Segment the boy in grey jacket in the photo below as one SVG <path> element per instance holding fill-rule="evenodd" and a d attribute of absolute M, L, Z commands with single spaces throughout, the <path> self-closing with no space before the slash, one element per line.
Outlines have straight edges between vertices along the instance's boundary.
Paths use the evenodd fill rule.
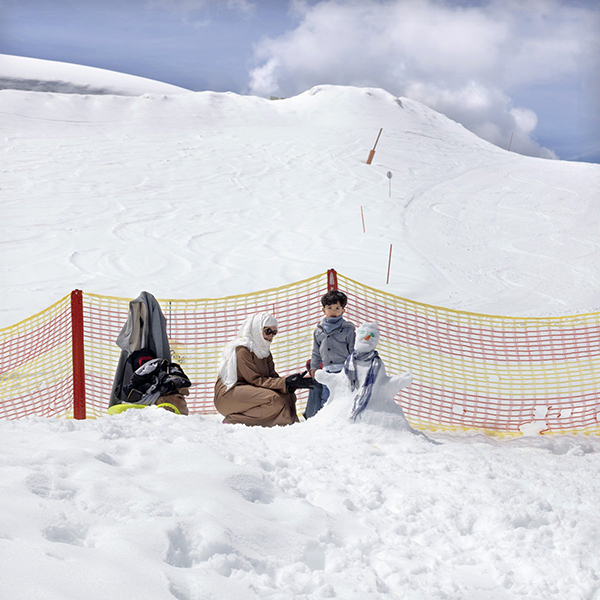
<path fill-rule="evenodd" d="M 355 340 L 355 326 L 343 318 L 348 298 L 342 291 L 332 290 L 321 298 L 322 309 L 325 316 L 315 330 L 313 336 L 313 346 L 310 364 L 310 373 L 313 378 L 317 369 L 322 368 L 327 371 L 336 373 L 342 370 L 347 357 L 353 352 Z M 306 410 L 304 414 L 305 418 L 310 418 L 322 408 L 329 396 L 329 391 L 326 386 L 319 384 L 309 393 Z"/>

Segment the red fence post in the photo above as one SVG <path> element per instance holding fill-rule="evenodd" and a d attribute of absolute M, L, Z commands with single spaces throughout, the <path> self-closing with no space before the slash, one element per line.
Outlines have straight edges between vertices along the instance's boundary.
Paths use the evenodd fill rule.
<path fill-rule="evenodd" d="M 338 290 L 337 274 L 335 270 L 331 269 L 330 268 L 327 272 L 327 291 Z"/>
<path fill-rule="evenodd" d="M 81 290 L 74 290 L 71 294 L 71 314 L 72 336 L 73 383 L 73 415 L 75 419 L 86 419 L 85 377 L 84 339 L 83 316 L 83 299 Z"/>

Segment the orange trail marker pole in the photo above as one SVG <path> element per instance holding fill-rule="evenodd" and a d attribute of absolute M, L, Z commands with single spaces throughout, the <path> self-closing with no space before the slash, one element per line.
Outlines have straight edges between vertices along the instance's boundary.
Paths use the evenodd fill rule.
<path fill-rule="evenodd" d="M 369 153 L 368 160 L 367 158 L 366 164 L 370 165 L 375 154 L 375 150 L 380 137 L 383 129 L 381 128 L 379 132 L 375 143 L 373 148 Z"/>
<path fill-rule="evenodd" d="M 362 204 L 360 208 L 361 210 L 361 214 L 363 230 L 363 233 L 366 233 L 365 227 L 364 214 Z"/>
<path fill-rule="evenodd" d="M 73 290 L 71 293 L 71 320 L 72 342 L 73 389 L 73 419 L 82 420 L 86 419 L 85 365 L 84 340 L 83 299 L 81 290 Z"/>
<path fill-rule="evenodd" d="M 388 264 L 387 279 L 386 284 L 389 284 L 390 270 L 391 266 L 392 252 L 392 244 L 390 244 L 390 247 Z"/>

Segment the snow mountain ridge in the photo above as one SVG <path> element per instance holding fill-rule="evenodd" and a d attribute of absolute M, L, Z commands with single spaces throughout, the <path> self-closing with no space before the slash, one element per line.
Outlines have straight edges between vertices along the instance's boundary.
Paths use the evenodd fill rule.
<path fill-rule="evenodd" d="M 0 90 L 0 129 L 5 132 L 2 187 L 4 258 L 0 323 L 7 326 L 41 310 L 76 287 L 94 293 L 134 297 L 144 288 L 158 297 L 219 297 L 283 285 L 333 268 L 358 281 L 422 302 L 478 312 L 514 315 L 568 314 L 598 310 L 600 247 L 598 243 L 600 166 L 525 157 L 495 147 L 444 116 L 415 101 L 394 96 L 380 89 L 322 85 L 290 99 L 275 100 L 213 92 L 129 96 Z M 364 164 L 380 128 L 384 128 L 372 165 Z M 393 248 L 390 284 L 385 285 L 390 244 Z M 361 206 L 367 231 L 362 230 Z"/>
<path fill-rule="evenodd" d="M 9 325 L 44 308 L 76 287 L 89 292 L 134 297 L 144 288 L 160 297 L 220 297 L 289 283 L 333 267 L 354 279 L 416 300 L 471 310 L 523 315 L 599 310 L 599 166 L 527 158 L 495 148 L 424 105 L 377 90 L 323 85 L 291 99 L 274 101 L 212 92 L 126 96 L 0 90 L 2 244 L 0 325 Z M 0 421 L 3 451 L 0 457 L 0 561 L 0 599 L 131 598 L 154 600 L 292 599 L 409 600 L 464 598 L 471 600 L 590 600 L 599 598 L 598 436 L 538 436 L 499 442 L 480 435 L 437 436 L 438 445 L 389 424 L 316 419 L 288 427 L 268 429 L 225 425 L 213 415 L 180 416 L 153 408 L 92 420 L 30 418 Z M 383 131 L 372 166 L 364 163 L 381 126 Z M 390 243 L 394 249 L 390 285 L 385 284 Z"/>
<path fill-rule="evenodd" d="M 88 66 L 2 54 L 0 54 L 0 90 L 4 89 L 71 94 L 103 95 L 108 94 L 131 96 L 138 96 L 147 93 L 163 93 L 174 94 L 190 92 L 183 88 L 150 79 Z"/>

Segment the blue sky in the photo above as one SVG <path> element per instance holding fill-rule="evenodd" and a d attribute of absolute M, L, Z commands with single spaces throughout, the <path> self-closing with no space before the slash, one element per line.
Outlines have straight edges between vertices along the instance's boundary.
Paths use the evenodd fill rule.
<path fill-rule="evenodd" d="M 394 94 L 410 96 L 453 118 L 484 138 L 506 148 L 512 135 L 512 149 L 528 154 L 600 162 L 600 0 L 309 0 L 27 0 L 0 0 L 0 53 L 84 64 L 152 78 L 195 90 L 232 91 L 243 94 L 290 96 L 322 83 L 380 86 Z"/>

